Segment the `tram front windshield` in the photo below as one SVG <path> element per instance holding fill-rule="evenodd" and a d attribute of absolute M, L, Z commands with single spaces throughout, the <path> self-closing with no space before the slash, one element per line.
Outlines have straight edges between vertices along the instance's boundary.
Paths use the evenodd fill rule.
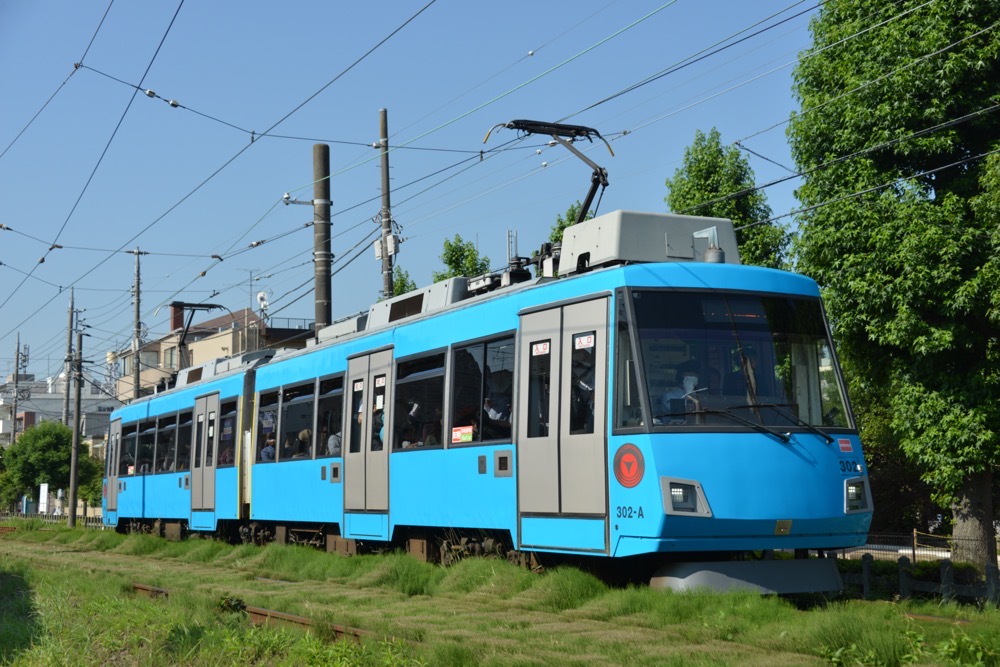
<path fill-rule="evenodd" d="M 713 292 L 685 292 L 670 290 L 638 290 L 631 292 L 635 318 L 635 361 L 640 364 L 652 418 L 640 420 L 655 427 L 769 427 L 842 428 L 850 426 L 840 375 L 837 371 L 819 300 L 812 298 Z"/>

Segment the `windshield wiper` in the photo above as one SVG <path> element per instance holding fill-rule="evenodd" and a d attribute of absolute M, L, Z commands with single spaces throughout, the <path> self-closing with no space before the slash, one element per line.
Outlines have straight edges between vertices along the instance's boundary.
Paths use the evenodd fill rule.
<path fill-rule="evenodd" d="M 786 410 L 782 407 L 788 407 L 782 404 L 764 403 L 757 403 L 753 405 L 739 406 L 732 406 L 736 408 L 771 408 L 779 414 L 797 425 L 805 428 L 811 432 L 820 436 L 826 441 L 826 444 L 831 444 L 835 441 L 833 437 Z"/>
<path fill-rule="evenodd" d="M 759 432 L 771 435 L 786 443 L 790 441 L 790 434 L 780 432 L 770 428 L 760 423 L 741 417 L 726 410 L 701 410 L 690 413 L 696 415 L 700 414 L 707 415 L 719 415 L 727 417 L 732 420 L 751 427 Z"/>

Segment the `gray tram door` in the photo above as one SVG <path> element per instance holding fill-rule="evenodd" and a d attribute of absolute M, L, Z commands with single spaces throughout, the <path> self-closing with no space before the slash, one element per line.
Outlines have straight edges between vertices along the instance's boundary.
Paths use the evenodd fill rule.
<path fill-rule="evenodd" d="M 118 477 L 122 424 L 120 418 L 111 423 L 106 456 L 106 475 L 107 479 L 106 496 L 107 511 L 117 511 L 117 501 L 119 477 Z"/>
<path fill-rule="evenodd" d="M 518 480 L 519 511 L 523 514 L 544 515 L 607 516 L 607 490 L 606 419 L 608 298 L 600 298 L 522 315 L 519 357 Z"/>
<path fill-rule="evenodd" d="M 348 411 L 346 437 L 343 441 L 345 510 L 384 512 L 388 510 L 388 438 L 391 421 L 392 385 L 392 350 L 378 352 L 349 359 L 346 393 L 348 397 L 346 407 Z"/>
<path fill-rule="evenodd" d="M 194 419 L 194 446 L 192 450 L 191 473 L 192 511 L 211 511 L 215 509 L 215 482 L 217 438 L 219 419 L 219 394 L 214 394 L 196 399 Z"/>

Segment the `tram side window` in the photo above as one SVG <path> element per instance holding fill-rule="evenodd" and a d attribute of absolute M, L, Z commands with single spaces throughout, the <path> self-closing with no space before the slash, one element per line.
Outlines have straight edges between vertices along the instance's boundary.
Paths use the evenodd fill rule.
<path fill-rule="evenodd" d="M 190 465 L 192 430 L 192 412 L 186 412 L 179 415 L 177 434 L 177 452 L 176 469 L 179 471 L 185 471 L 189 469 Z"/>
<path fill-rule="evenodd" d="M 374 390 L 372 394 L 371 419 L 371 451 L 380 451 L 383 449 L 386 435 L 385 422 L 385 411 L 386 375 L 374 376 Z"/>
<path fill-rule="evenodd" d="M 108 446 L 106 449 L 106 456 L 104 476 L 107 478 L 112 476 L 114 472 L 113 464 L 115 453 L 118 448 L 118 438 L 117 434 L 112 434 L 109 439 Z"/>
<path fill-rule="evenodd" d="M 338 457 L 342 455 L 343 401 L 343 376 L 334 378 L 320 380 L 319 395 L 317 406 L 317 428 L 319 432 L 319 437 L 316 444 L 317 450 L 316 457 Z"/>
<path fill-rule="evenodd" d="M 279 395 L 278 390 L 260 394 L 257 421 L 257 427 L 256 460 L 263 463 L 274 462 L 276 457 Z"/>
<path fill-rule="evenodd" d="M 237 405 L 236 401 L 230 401 L 222 404 L 221 428 L 219 434 L 219 449 L 217 465 L 221 467 L 233 466 L 235 459 L 235 448 L 237 440 L 236 434 L 238 426 L 237 423 Z"/>
<path fill-rule="evenodd" d="M 193 468 L 201 468 L 201 459 L 202 445 L 204 430 L 204 415 L 200 414 L 197 417 L 195 430 L 194 443 L 194 455 Z"/>
<path fill-rule="evenodd" d="M 310 458 L 313 438 L 313 418 L 315 382 L 287 388 L 282 391 L 281 414 L 279 426 L 281 445 L 277 459 L 279 461 Z"/>
<path fill-rule="evenodd" d="M 397 368 L 396 395 L 393 417 L 394 424 L 392 436 L 394 450 L 407 449 L 418 447 L 439 447 L 442 443 L 442 413 L 444 397 L 444 352 L 399 363 Z"/>
<path fill-rule="evenodd" d="M 154 468 L 153 464 L 156 430 L 155 422 L 144 422 L 139 426 L 138 448 L 136 459 L 136 474 L 144 475 L 153 472 Z"/>
<path fill-rule="evenodd" d="M 122 439 L 123 444 L 119 462 L 119 476 L 131 476 L 135 474 L 136 467 L 137 439 L 138 441 L 137 425 L 132 425 L 123 429 Z"/>
<path fill-rule="evenodd" d="M 514 337 L 508 338 L 457 348 L 453 356 L 452 412 L 450 442 L 456 444 L 493 440 L 509 439 L 511 435 L 511 423 L 514 357 Z"/>
<path fill-rule="evenodd" d="M 547 437 L 549 433 L 550 398 L 551 376 L 551 341 L 547 340 L 531 341 L 527 383 L 528 390 L 527 407 L 527 437 Z"/>
<path fill-rule="evenodd" d="M 364 382 L 359 380 L 354 382 L 352 386 L 350 418 L 354 421 L 349 430 L 350 434 L 349 453 L 359 453 L 361 449 L 363 408 L 364 404 Z"/>
<path fill-rule="evenodd" d="M 570 341 L 572 346 L 570 399 L 570 417 L 569 426 L 571 434 L 594 434 L 595 370 L 596 366 L 595 351 L 596 331 L 572 334 Z"/>
<path fill-rule="evenodd" d="M 205 461 L 206 468 L 214 465 L 214 459 L 216 432 L 217 413 L 211 410 L 208 415 L 207 424 L 206 452 Z"/>
<path fill-rule="evenodd" d="M 156 456 L 156 472 L 170 472 L 175 470 L 176 462 L 176 447 L 175 438 L 177 430 L 177 415 L 170 415 L 172 416 L 159 418 L 158 425 Z"/>

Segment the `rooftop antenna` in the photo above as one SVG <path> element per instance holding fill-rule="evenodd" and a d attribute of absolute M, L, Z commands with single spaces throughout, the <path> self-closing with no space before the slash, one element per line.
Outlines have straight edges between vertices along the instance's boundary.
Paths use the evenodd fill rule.
<path fill-rule="evenodd" d="M 557 142 L 565 147 L 592 168 L 591 186 L 574 224 L 580 223 L 585 219 L 599 187 L 603 189 L 608 186 L 607 170 L 598 165 L 573 146 L 573 142 L 584 139 L 592 142 L 594 137 L 600 139 L 607 147 L 613 158 L 614 154 L 609 144 L 596 129 L 583 126 L 528 120 L 515 120 L 496 125 L 489 130 L 484 139 L 485 144 L 493 130 L 500 128 L 513 129 L 525 136 L 533 134 L 548 134 Z"/>

